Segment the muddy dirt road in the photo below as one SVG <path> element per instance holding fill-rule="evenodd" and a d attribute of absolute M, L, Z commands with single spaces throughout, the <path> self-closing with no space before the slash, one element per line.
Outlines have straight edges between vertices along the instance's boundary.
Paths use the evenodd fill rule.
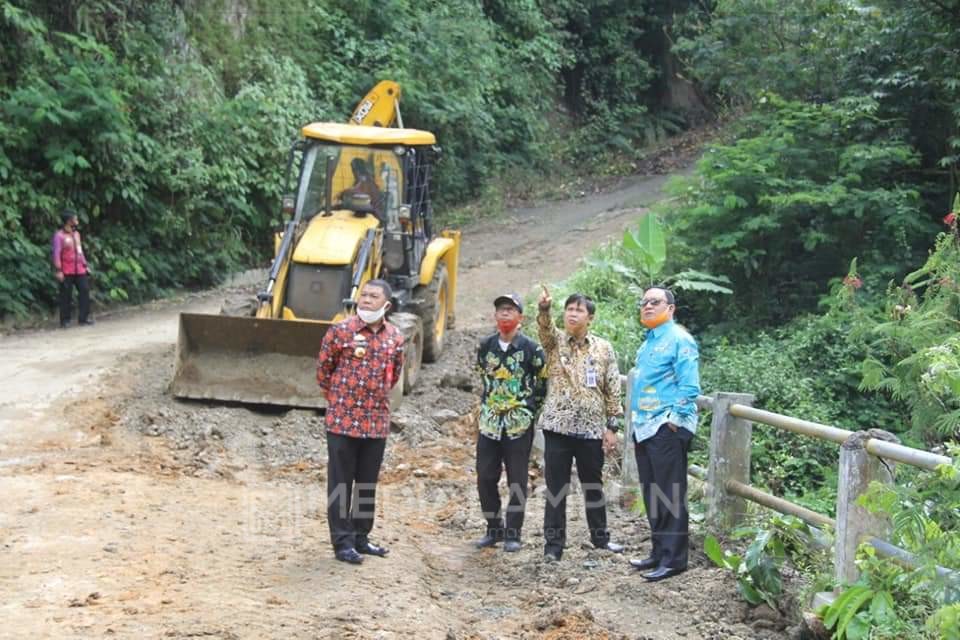
<path fill-rule="evenodd" d="M 493 297 L 507 288 L 525 292 L 541 280 L 554 281 L 566 276 L 589 248 L 618 233 L 659 197 L 664 177 L 633 179 L 614 192 L 527 210 L 465 229 L 457 330 L 451 333 L 443 361 L 425 368 L 418 386 L 397 415 L 383 470 L 374 539 L 392 548 L 390 556 L 355 567 L 333 561 L 325 519 L 325 448 L 321 417 L 310 411 L 269 412 L 175 401 L 165 392 L 172 373 L 177 314 L 182 310 L 215 312 L 227 292 L 220 290 L 166 301 L 102 318 L 91 328 L 26 332 L 0 337 L 0 633 L 0 638 L 462 638 L 781 638 L 777 620 L 758 619 L 737 602 L 733 581 L 709 564 L 697 548 L 690 572 L 664 583 L 645 584 L 625 562 L 648 551 L 644 519 L 613 504 L 609 516 L 613 536 L 627 545 L 625 557 L 589 549 L 581 499 L 569 503 L 570 547 L 559 565 L 542 562 L 542 481 L 535 465 L 522 552 L 475 551 L 469 543 L 482 532 L 473 465 L 475 430 L 471 415 L 476 402 L 467 372 L 477 339 L 488 330 Z"/>

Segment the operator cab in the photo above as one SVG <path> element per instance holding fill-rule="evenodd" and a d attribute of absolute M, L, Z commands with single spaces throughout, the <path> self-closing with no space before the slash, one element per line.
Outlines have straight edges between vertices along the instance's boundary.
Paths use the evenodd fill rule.
<path fill-rule="evenodd" d="M 330 249 L 311 251 L 310 247 L 329 246 L 335 229 L 351 225 L 349 219 L 367 219 L 360 224 L 377 229 L 374 250 L 382 246 L 382 273 L 402 298 L 418 284 L 420 267 L 428 245 L 434 236 L 429 186 L 433 165 L 439 154 L 434 135 L 426 131 L 328 123 L 313 123 L 302 128 L 304 139 L 296 143 L 294 151 L 299 153 L 299 170 L 293 215 L 307 223 L 294 256 L 290 286 L 296 289 L 329 288 L 335 278 L 337 287 L 349 288 L 345 282 L 354 280 L 356 274 L 342 273 L 333 278 L 326 267 L 337 267 L 340 272 L 355 264 L 354 255 L 340 257 L 333 265 Z M 328 310 L 307 309 L 301 304 L 296 316 L 327 320 Z M 307 295 L 296 295 L 291 300 L 307 300 Z M 316 274 L 305 281 L 308 272 Z M 323 282 L 312 282 L 322 276 Z M 317 236 L 316 243 L 308 236 Z"/>

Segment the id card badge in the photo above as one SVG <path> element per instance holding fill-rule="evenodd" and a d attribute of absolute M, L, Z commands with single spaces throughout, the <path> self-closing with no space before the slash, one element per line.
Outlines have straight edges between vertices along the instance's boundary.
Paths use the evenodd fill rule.
<path fill-rule="evenodd" d="M 592 366 L 587 366 L 585 373 L 586 383 L 586 388 L 597 388 L 597 373 L 596 369 Z"/>

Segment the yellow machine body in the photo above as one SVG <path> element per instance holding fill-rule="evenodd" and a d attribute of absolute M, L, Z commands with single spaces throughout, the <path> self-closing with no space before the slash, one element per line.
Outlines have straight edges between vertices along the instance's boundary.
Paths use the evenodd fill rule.
<path fill-rule="evenodd" d="M 387 219 L 409 223 L 404 229 L 411 237 L 426 230 L 410 221 L 399 207 L 407 188 L 401 158 L 406 148 L 430 150 L 437 141 L 431 132 L 390 127 L 399 120 L 399 85 L 388 80 L 377 85 L 358 105 L 348 124 L 312 122 L 300 131 L 315 155 L 311 171 L 302 171 L 296 199 L 296 212 L 287 227 L 274 235 L 274 259 L 269 280 L 259 297 L 252 317 L 181 313 L 172 394 L 182 398 L 300 407 L 323 408 L 326 403 L 316 383 L 316 357 L 327 328 L 350 314 L 363 284 L 388 272 L 384 259 L 388 236 L 397 238 L 397 229 L 387 224 Z M 460 232 L 442 231 L 414 253 L 405 252 L 402 259 L 407 266 L 415 255 L 412 289 L 403 293 L 416 313 L 417 292 L 429 292 L 435 277 L 443 276 L 443 291 L 438 296 L 443 317 L 436 332 L 452 324 L 460 240 Z M 361 173 L 368 181 L 368 190 L 389 195 L 379 210 L 351 205 Z M 417 366 L 422 352 L 412 350 Z M 323 185 L 323 198 L 315 185 Z"/>

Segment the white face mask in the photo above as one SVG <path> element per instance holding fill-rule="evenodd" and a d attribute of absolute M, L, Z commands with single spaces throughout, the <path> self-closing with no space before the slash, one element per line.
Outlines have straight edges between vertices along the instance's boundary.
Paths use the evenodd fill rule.
<path fill-rule="evenodd" d="M 361 319 L 361 320 L 367 324 L 375 324 L 383 318 L 386 312 L 388 304 L 384 304 L 379 310 L 369 310 L 357 309 L 357 314 Z"/>

